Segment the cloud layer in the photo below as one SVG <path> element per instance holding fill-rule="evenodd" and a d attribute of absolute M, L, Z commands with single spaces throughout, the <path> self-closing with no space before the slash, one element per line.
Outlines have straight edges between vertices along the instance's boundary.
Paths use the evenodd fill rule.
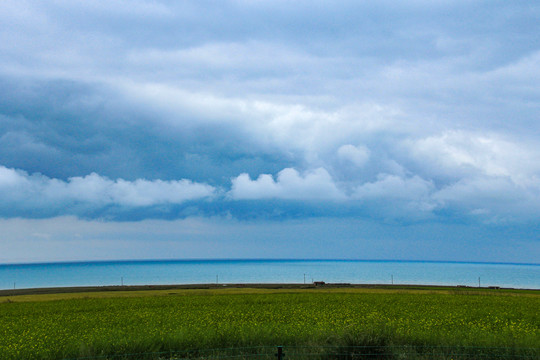
<path fill-rule="evenodd" d="M 195 1 L 48 2 L 7 0 L 0 3 L 0 216 L 7 219 L 70 216 L 113 221 L 139 221 L 147 218 L 173 220 L 193 217 L 235 219 L 246 221 L 305 220 L 326 218 L 361 219 L 379 224 L 425 224 L 473 224 L 479 226 L 516 226 L 529 235 L 540 217 L 540 22 L 540 5 L 517 2 L 341 1 L 338 5 L 322 1 L 272 2 L 221 1 L 214 3 Z"/>
<path fill-rule="evenodd" d="M 101 211 L 111 206 L 117 206 L 129 208 L 162 205 L 181 204 L 188 201 L 212 197 L 217 189 L 206 184 L 195 183 L 189 180 L 167 181 L 138 179 L 134 181 L 127 181 L 122 179 L 112 180 L 102 177 L 95 173 L 82 177 L 73 177 L 65 181 L 54 179 L 38 174 L 29 175 L 23 171 L 0 167 L 0 193 L 3 200 L 1 210 L 5 217 L 33 214 L 38 217 L 71 214 L 86 215 L 92 211 Z"/>
<path fill-rule="evenodd" d="M 483 162 L 481 166 L 473 166 L 469 157 L 460 155 L 456 164 L 456 172 L 462 165 L 472 174 L 449 182 L 438 182 L 439 173 L 435 172 L 432 178 L 426 179 L 416 175 L 381 173 L 373 181 L 341 182 L 335 178 L 323 167 L 301 173 L 293 168 L 282 169 L 275 178 L 270 174 L 261 174 L 254 180 L 246 173 L 233 177 L 228 188 L 219 188 L 203 183 L 198 183 L 185 179 L 168 181 L 139 179 L 132 181 L 121 179 L 112 180 L 94 173 L 81 177 L 73 177 L 62 180 L 0 166 L 0 194 L 3 200 L 0 210 L 4 217 L 46 217 L 66 214 L 87 217 L 123 218 L 135 209 L 144 209 L 147 215 L 158 209 L 152 216 L 184 217 L 190 214 L 184 212 L 185 208 L 199 207 L 198 213 L 212 215 L 237 214 L 244 210 L 236 202 L 247 201 L 259 201 L 264 208 L 266 201 L 271 201 L 268 206 L 283 208 L 279 216 L 287 218 L 290 207 L 287 202 L 294 204 L 300 200 L 304 204 L 293 213 L 305 211 L 305 216 L 330 216 L 340 206 L 344 212 L 340 216 L 366 216 L 374 218 L 418 220 L 428 218 L 444 218 L 443 212 L 449 212 L 460 218 L 480 219 L 485 222 L 529 222 L 540 214 L 540 185 L 535 175 L 506 173 L 511 169 Z M 313 211 L 323 203 L 328 205 L 327 211 Z M 449 161 L 456 160 L 453 152 Z M 260 216 L 266 216 L 264 210 Z"/>

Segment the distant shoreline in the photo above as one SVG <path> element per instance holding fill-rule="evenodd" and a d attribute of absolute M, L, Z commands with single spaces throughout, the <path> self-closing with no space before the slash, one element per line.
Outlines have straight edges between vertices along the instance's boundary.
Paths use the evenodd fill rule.
<path fill-rule="evenodd" d="M 37 295 L 58 294 L 81 293 L 108 292 L 178 290 L 201 290 L 235 288 L 245 288 L 277 290 L 285 290 L 330 289 L 369 289 L 392 290 L 423 290 L 427 291 L 432 290 L 477 291 L 522 291 L 540 293 L 540 289 L 512 288 L 504 287 L 477 287 L 461 285 L 454 286 L 440 285 L 432 285 L 400 284 L 396 285 L 382 284 L 360 284 L 338 283 L 328 283 L 321 285 L 297 283 L 236 283 L 232 284 L 186 284 L 164 285 L 126 285 L 122 286 L 118 285 L 100 286 L 79 286 L 39 288 L 11 289 L 0 290 L 0 297 L 27 295 Z"/>

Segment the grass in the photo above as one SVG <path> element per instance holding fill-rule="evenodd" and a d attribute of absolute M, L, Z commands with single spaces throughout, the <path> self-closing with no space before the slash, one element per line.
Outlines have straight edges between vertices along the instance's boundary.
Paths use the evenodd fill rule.
<path fill-rule="evenodd" d="M 275 289 L 253 288 L 191 289 L 171 288 L 164 290 L 130 291 L 112 291 L 6 296 L 0 297 L 0 359 L 56 359 L 150 352 L 170 352 L 180 350 L 253 347 L 257 349 L 270 349 L 267 353 L 273 356 L 275 345 L 289 346 L 289 352 L 309 350 L 318 354 L 327 353 L 335 358 L 340 351 L 352 354 L 357 346 L 371 346 L 370 351 L 392 352 L 388 358 L 398 358 L 406 351 L 418 357 L 434 358 L 434 348 L 444 359 L 466 347 L 508 353 L 538 359 L 540 355 L 540 295 L 538 291 L 495 291 L 448 288 L 291 288 Z"/>

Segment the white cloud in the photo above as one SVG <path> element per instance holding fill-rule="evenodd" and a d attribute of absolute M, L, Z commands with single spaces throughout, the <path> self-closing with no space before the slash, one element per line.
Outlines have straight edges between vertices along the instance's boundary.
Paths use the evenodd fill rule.
<path fill-rule="evenodd" d="M 298 154 L 313 167 L 322 166 L 318 162 L 324 154 L 334 152 L 336 147 L 369 138 L 374 133 L 386 131 L 399 131 L 403 125 L 394 119 L 401 113 L 398 108 L 369 102 L 322 108 L 311 104 L 297 103 L 279 99 L 257 99 L 226 96 L 209 92 L 193 91 L 174 85 L 127 81 L 116 81 L 112 86 L 134 102 L 134 106 L 140 106 L 158 115 L 153 117 L 152 121 L 160 122 L 169 129 L 179 129 L 210 126 L 224 126 L 233 134 L 241 133 L 252 142 L 262 149 L 278 149 L 284 153 L 293 153 Z M 365 148 L 358 147 L 355 155 L 345 147 L 342 152 L 348 152 L 349 159 L 357 162 L 369 155 Z"/>
<path fill-rule="evenodd" d="M 405 203 L 405 207 L 428 212 L 434 209 L 437 205 L 431 197 L 436 188 L 432 182 L 423 179 L 416 175 L 408 178 L 404 178 L 396 175 L 384 174 L 380 174 L 375 182 L 365 183 L 356 187 L 351 196 L 354 199 L 366 201 L 378 201 L 391 202 L 394 207 L 401 207 Z M 401 215 L 407 216 L 405 211 Z"/>
<path fill-rule="evenodd" d="M 92 202 L 103 202 L 129 206 L 147 206 L 159 204 L 178 204 L 188 200 L 207 197 L 212 195 L 215 189 L 209 185 L 196 183 L 185 179 L 172 181 L 152 180 L 138 179 L 134 181 L 127 181 L 122 179 L 118 179 L 114 181 L 93 173 L 85 177 L 74 177 L 69 179 L 67 183 L 62 184 L 66 193 L 73 199 Z"/>
<path fill-rule="evenodd" d="M 478 176 L 473 178 L 466 178 L 444 187 L 432 195 L 433 199 L 439 203 L 441 207 L 455 209 L 464 214 L 468 214 L 492 222 L 509 222 L 537 219 L 540 212 L 540 179 L 537 179 L 535 185 L 522 186 L 514 183 L 510 177 L 498 176 Z"/>
<path fill-rule="evenodd" d="M 462 131 L 447 131 L 440 135 L 436 135 L 416 140 L 408 140 L 408 146 L 411 154 L 417 163 L 422 164 L 424 171 L 429 172 L 433 176 L 443 176 L 460 179 L 478 176 L 508 177 L 516 184 L 525 186 L 537 182 L 537 177 L 540 173 L 540 152 L 535 148 L 531 148 L 526 142 L 519 143 L 507 140 L 499 136 L 491 134 L 487 135 Z"/>
<path fill-rule="evenodd" d="M 377 181 L 363 184 L 359 186 L 354 190 L 353 197 L 358 199 L 379 198 L 417 199 L 428 196 L 434 189 L 434 184 L 417 176 L 409 178 L 403 178 L 399 176 L 387 174 L 381 174 L 377 177 Z"/>
<path fill-rule="evenodd" d="M 361 167 L 368 161 L 370 156 L 370 152 L 368 148 L 364 146 L 355 146 L 348 144 L 340 147 L 337 152 L 340 159 L 348 161 L 359 167 Z"/>
<path fill-rule="evenodd" d="M 28 182 L 23 172 L 18 171 L 1 166 L 0 167 L 0 189 L 10 189 L 18 185 L 23 184 L 27 184 Z"/>
<path fill-rule="evenodd" d="M 294 200 L 343 200 L 347 197 L 336 187 L 329 173 L 325 169 L 320 168 L 307 172 L 302 175 L 296 170 L 291 168 L 286 168 L 278 173 L 275 181 L 271 175 L 265 174 L 260 175 L 257 180 L 252 180 L 248 174 L 242 174 L 232 180 L 232 188 L 229 194 L 232 198 L 237 200 L 244 199 L 263 199 L 274 198 Z"/>
<path fill-rule="evenodd" d="M 10 201 L 12 206 L 23 208 L 29 208 L 40 206 L 52 208 L 71 203 L 81 203 L 93 206 L 114 205 L 137 207 L 164 204 L 179 204 L 189 200 L 199 199 L 213 196 L 216 189 L 208 184 L 196 183 L 186 179 L 167 181 L 138 179 L 134 181 L 127 181 L 122 179 L 112 180 L 94 173 L 83 177 L 73 177 L 65 181 L 36 174 L 30 176 L 25 172 L 0 166 L 0 193 L 5 201 Z"/>

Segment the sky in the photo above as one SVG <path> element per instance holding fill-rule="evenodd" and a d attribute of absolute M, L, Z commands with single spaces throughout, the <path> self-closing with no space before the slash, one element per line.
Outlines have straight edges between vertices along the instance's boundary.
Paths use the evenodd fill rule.
<path fill-rule="evenodd" d="M 0 3 L 0 263 L 126 259 L 256 258 L 381 259 L 540 263 L 540 4 L 529 1 L 424 1 L 340 1 L 296 0 L 142 1 L 5 0 Z"/>

